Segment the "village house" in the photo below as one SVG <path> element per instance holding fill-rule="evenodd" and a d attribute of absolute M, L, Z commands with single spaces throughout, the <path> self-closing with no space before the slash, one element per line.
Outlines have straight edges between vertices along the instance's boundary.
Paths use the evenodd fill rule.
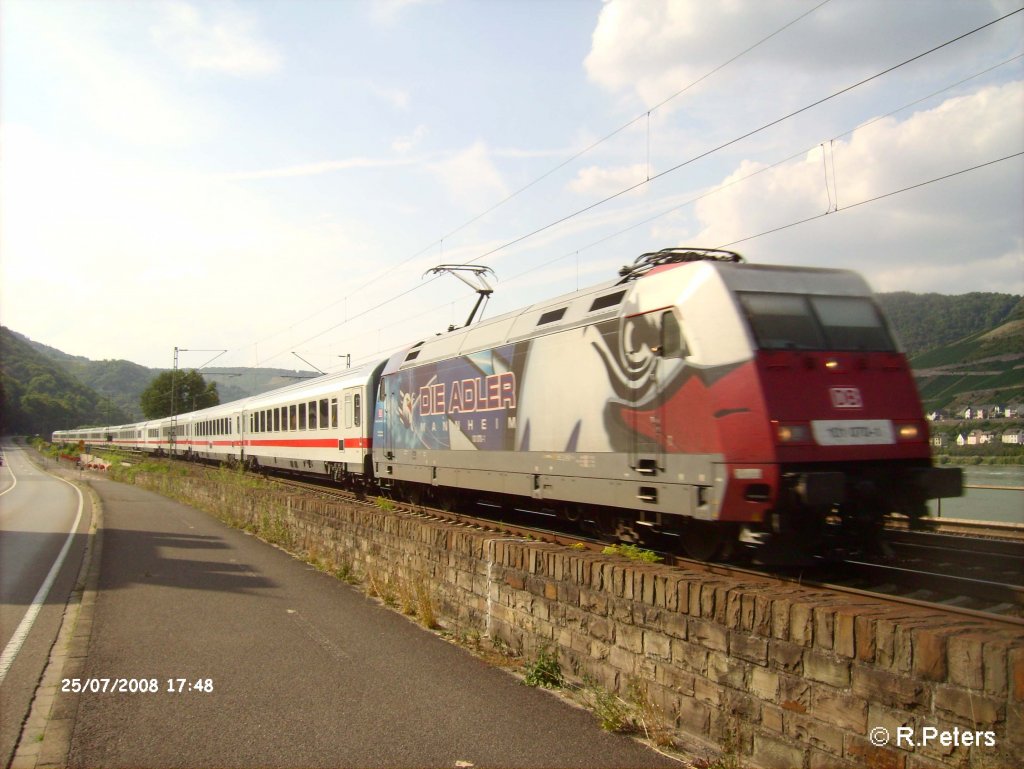
<path fill-rule="evenodd" d="M 995 440 L 995 433 L 990 431 L 976 430 L 972 430 L 967 434 L 966 441 L 966 445 L 983 445 L 991 443 Z"/>
<path fill-rule="evenodd" d="M 1001 438 L 1001 442 L 1005 444 L 1020 445 L 1024 445 L 1024 429 L 1019 428 L 1015 428 L 1003 432 Z"/>

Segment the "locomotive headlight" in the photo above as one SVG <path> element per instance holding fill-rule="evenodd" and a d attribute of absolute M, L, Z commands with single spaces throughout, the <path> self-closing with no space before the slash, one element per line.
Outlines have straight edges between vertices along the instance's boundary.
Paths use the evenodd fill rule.
<path fill-rule="evenodd" d="M 777 441 L 782 444 L 807 443 L 811 441 L 811 436 L 809 428 L 806 424 L 783 423 L 775 423 Z"/>
<path fill-rule="evenodd" d="M 921 433 L 918 425 L 911 423 L 906 423 L 897 425 L 898 439 L 908 441 L 917 440 L 920 436 Z"/>

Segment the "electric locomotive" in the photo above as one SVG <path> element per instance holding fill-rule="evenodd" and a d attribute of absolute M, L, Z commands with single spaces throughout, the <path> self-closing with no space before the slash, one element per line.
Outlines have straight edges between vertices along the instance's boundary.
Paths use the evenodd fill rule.
<path fill-rule="evenodd" d="M 696 558 L 726 556 L 742 539 L 761 542 L 760 555 L 819 547 L 827 532 L 837 531 L 842 544 L 873 545 L 885 514 L 896 512 L 920 521 L 928 499 L 962 494 L 960 470 L 932 467 L 928 433 L 912 374 L 863 278 L 847 270 L 749 265 L 731 251 L 682 248 L 644 254 L 611 281 L 421 341 L 385 360 L 198 412 L 133 425 L 56 432 L 53 440 L 121 446 L 212 461 L 238 461 L 249 467 L 329 477 L 338 483 L 449 508 L 481 502 L 560 516 L 624 541 L 645 542 L 667 538 Z"/>
<path fill-rule="evenodd" d="M 372 452 L 377 483 L 410 497 L 450 507 L 470 497 L 588 522 L 604 534 L 628 541 L 645 541 L 655 534 L 678 536 L 685 550 L 699 559 L 724 555 L 745 534 L 785 547 L 818 542 L 830 517 L 842 523 L 844 538 L 872 541 L 886 513 L 898 512 L 919 520 L 929 498 L 961 494 L 959 470 L 932 468 L 927 429 L 910 369 L 862 277 L 849 271 L 744 264 L 736 253 L 699 249 L 670 249 L 642 256 L 612 281 L 421 342 L 389 359 L 379 381 Z"/>

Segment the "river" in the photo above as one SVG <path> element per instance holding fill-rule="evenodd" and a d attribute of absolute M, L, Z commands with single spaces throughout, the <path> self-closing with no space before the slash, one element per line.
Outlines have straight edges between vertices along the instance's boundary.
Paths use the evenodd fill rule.
<path fill-rule="evenodd" d="M 1016 487 L 1016 490 L 981 488 L 966 488 L 964 497 L 934 500 L 929 503 L 931 514 L 946 518 L 958 518 L 1018 523 L 1024 525 L 1024 465 L 980 465 L 963 468 L 965 486 L 981 486 Z"/>

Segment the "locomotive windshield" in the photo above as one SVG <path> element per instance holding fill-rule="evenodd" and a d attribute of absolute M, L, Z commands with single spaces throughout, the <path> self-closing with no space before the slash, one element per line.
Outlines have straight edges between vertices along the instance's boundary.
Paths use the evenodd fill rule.
<path fill-rule="evenodd" d="M 873 302 L 866 297 L 804 295 L 798 294 L 738 292 L 738 297 L 760 349 L 787 349 L 853 351 L 896 351 L 896 346 Z"/>

